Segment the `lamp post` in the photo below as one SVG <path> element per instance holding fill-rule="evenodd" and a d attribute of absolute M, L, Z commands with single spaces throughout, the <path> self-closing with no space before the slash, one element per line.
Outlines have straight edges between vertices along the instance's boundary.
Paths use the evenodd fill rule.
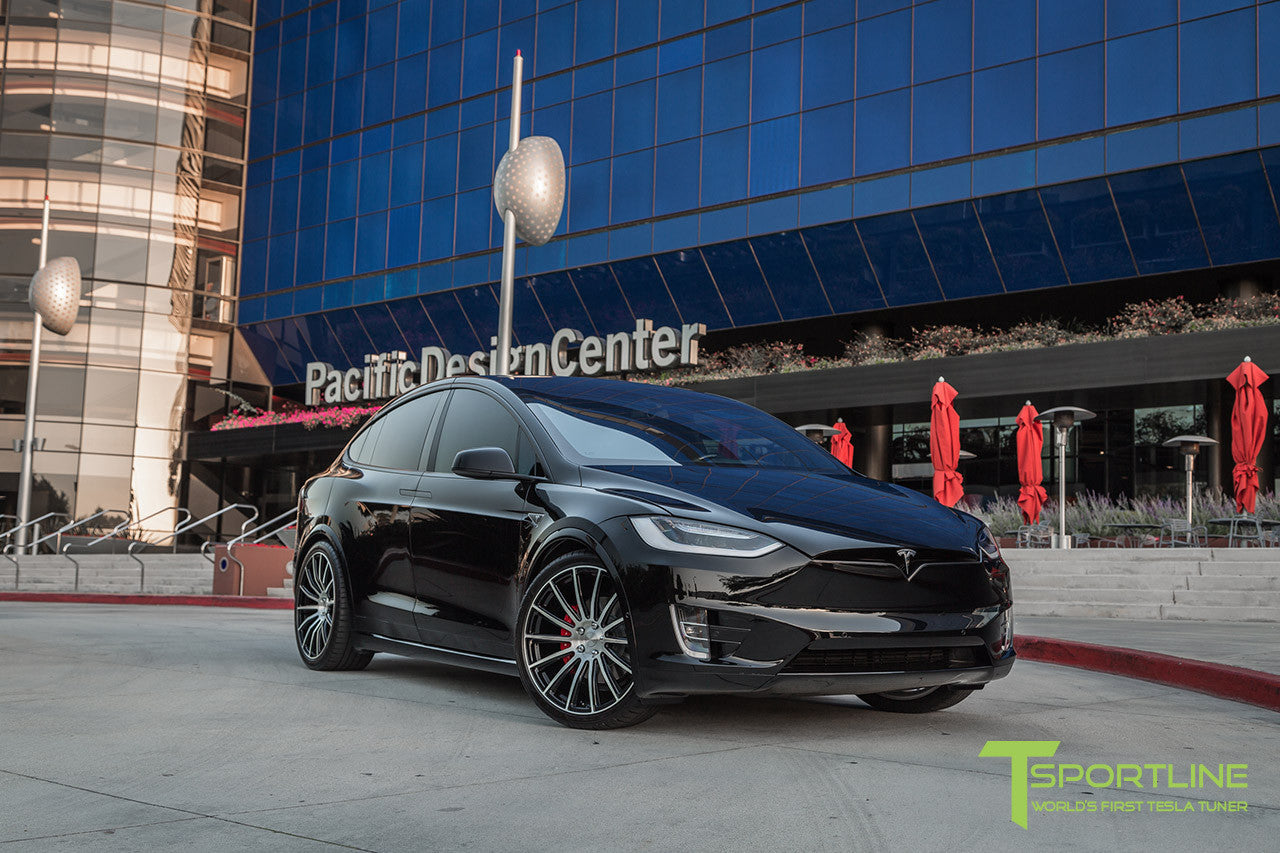
<path fill-rule="evenodd" d="M 1036 420 L 1045 423 L 1051 423 L 1056 431 L 1058 455 L 1059 515 L 1059 532 L 1052 537 L 1052 548 L 1071 549 L 1071 539 L 1067 536 L 1065 526 L 1065 510 L 1066 482 L 1065 467 L 1066 447 L 1068 432 L 1075 424 L 1095 417 L 1095 413 L 1079 407 L 1063 406 L 1041 412 Z"/>
<path fill-rule="evenodd" d="M 518 50 L 513 61 L 512 101 L 509 135 L 509 148 L 500 161 L 494 176 L 493 200 L 504 221 L 504 234 L 495 365 L 491 365 L 491 374 L 509 376 L 514 292 L 514 255 L 517 236 L 533 246 L 540 246 L 549 241 L 557 226 L 563 207 L 565 187 L 565 175 L 563 155 L 557 143 L 549 137 L 533 136 L 520 141 L 520 124 L 523 59 Z"/>
<path fill-rule="evenodd" d="M 1193 478 L 1195 460 L 1201 445 L 1210 446 L 1218 444 L 1216 440 L 1208 436 L 1194 435 L 1179 435 L 1164 441 L 1162 446 L 1171 447 L 1179 447 L 1184 459 L 1184 464 L 1186 483 L 1186 512 L 1188 525 L 1192 524 Z"/>
<path fill-rule="evenodd" d="M 40 248 L 40 266 L 30 281 L 29 302 L 34 313 L 20 474 L 19 478 L 17 552 L 25 553 L 29 530 L 25 526 L 29 519 L 32 487 L 35 415 L 38 387 L 41 337 L 44 326 L 57 335 L 68 335 L 78 315 L 81 287 L 79 262 L 73 257 L 61 257 L 47 262 L 50 204 L 47 194 L 44 199 Z"/>

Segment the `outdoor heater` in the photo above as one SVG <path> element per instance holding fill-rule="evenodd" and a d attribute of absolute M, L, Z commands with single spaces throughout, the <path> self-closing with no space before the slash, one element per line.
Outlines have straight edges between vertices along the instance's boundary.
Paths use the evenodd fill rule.
<path fill-rule="evenodd" d="M 1201 445 L 1210 446 L 1218 444 L 1217 440 L 1207 436 L 1197 435 L 1179 435 L 1164 441 L 1163 445 L 1167 447 L 1179 447 L 1184 459 L 1184 464 L 1186 479 L 1186 511 L 1188 524 L 1192 524 L 1193 478 L 1195 460 Z"/>
<path fill-rule="evenodd" d="M 823 440 L 836 434 L 837 430 L 827 425 L 818 423 L 813 423 L 795 427 L 796 431 L 801 433 L 816 443 L 822 444 Z"/>
<path fill-rule="evenodd" d="M 1051 544 L 1053 548 L 1070 549 L 1072 542 L 1066 532 L 1065 517 L 1066 479 L 1065 470 L 1066 448 L 1068 432 L 1075 424 L 1095 417 L 1095 413 L 1082 408 L 1070 406 L 1063 406 L 1050 409 L 1040 413 L 1036 420 L 1045 423 L 1050 423 L 1056 430 L 1058 453 L 1059 516 L 1059 532 L 1053 536 Z"/>

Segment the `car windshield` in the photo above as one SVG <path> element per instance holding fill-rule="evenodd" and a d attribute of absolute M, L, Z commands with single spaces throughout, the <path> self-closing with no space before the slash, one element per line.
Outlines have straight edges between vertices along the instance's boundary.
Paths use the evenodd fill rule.
<path fill-rule="evenodd" d="M 784 423 L 748 405 L 715 396 L 612 380 L 588 381 L 547 381 L 534 386 L 512 388 L 559 443 L 580 464 L 596 466 L 637 465 L 754 467 L 814 471 L 835 475 L 851 473 L 826 451 Z"/>

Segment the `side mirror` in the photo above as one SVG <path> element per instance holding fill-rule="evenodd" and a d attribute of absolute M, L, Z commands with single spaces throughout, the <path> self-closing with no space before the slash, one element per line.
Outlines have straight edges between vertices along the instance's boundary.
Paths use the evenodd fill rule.
<path fill-rule="evenodd" d="M 512 460 L 505 449 L 496 447 L 482 447 L 460 451 L 455 457 L 451 472 L 457 475 L 475 479 L 521 479 L 516 474 Z"/>

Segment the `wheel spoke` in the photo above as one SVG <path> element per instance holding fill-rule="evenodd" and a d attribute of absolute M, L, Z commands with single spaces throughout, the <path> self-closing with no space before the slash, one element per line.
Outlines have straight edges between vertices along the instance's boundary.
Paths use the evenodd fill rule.
<path fill-rule="evenodd" d="M 569 652 L 569 650 L 558 650 L 529 664 L 530 669 L 536 669 L 552 662 L 558 659 L 563 659 Z"/>
<path fill-rule="evenodd" d="M 571 709 L 573 699 L 576 694 L 578 685 L 585 661 L 579 660 L 570 681 L 566 696 L 564 709 L 567 711 Z"/>
<path fill-rule="evenodd" d="M 565 623 L 562 617 L 557 617 L 553 615 L 548 611 L 537 604 L 533 604 L 533 609 L 553 624 L 560 625 L 569 625 Z"/>
<path fill-rule="evenodd" d="M 613 644 L 626 645 L 628 641 L 624 638 L 602 637 L 602 642 L 609 644 Z"/>
<path fill-rule="evenodd" d="M 583 602 L 579 573 L 576 569 L 572 571 L 573 590 L 577 607 L 575 612 L 579 618 L 586 618 L 586 611 Z"/>
<path fill-rule="evenodd" d="M 623 623 L 624 619 L 620 617 L 609 624 L 604 626 L 602 630 L 606 633 L 619 625 Z"/>
<path fill-rule="evenodd" d="M 539 642 L 547 642 L 566 643 L 570 641 L 571 637 L 560 635 L 527 634 L 524 639 Z"/>
<path fill-rule="evenodd" d="M 615 702 L 622 697 L 615 685 L 611 676 L 608 671 L 608 667 L 601 661 L 599 666 L 600 672 L 607 688 L 613 696 Z"/>
<path fill-rule="evenodd" d="M 616 665 L 628 674 L 632 673 L 631 667 L 627 664 L 610 649 L 606 648 L 604 651 L 605 656 L 609 658 Z"/>
<path fill-rule="evenodd" d="M 588 702 L 590 712 L 595 713 L 597 709 L 597 686 L 595 673 L 596 661 L 588 659 L 586 663 Z"/>
<path fill-rule="evenodd" d="M 592 591 L 589 599 L 590 611 L 588 618 L 594 621 L 596 617 L 596 612 L 595 607 L 598 599 L 598 595 L 600 579 L 603 570 L 597 566 L 593 581 Z"/>
<path fill-rule="evenodd" d="M 547 695 L 550 690 L 573 665 L 573 659 L 564 663 L 560 669 L 556 673 L 540 690 L 543 695 L 549 699 Z"/>
<path fill-rule="evenodd" d="M 302 604 L 298 605 L 295 605 L 295 610 L 319 610 L 322 605 L 314 604 Z"/>
<path fill-rule="evenodd" d="M 566 615 L 574 619 L 575 623 L 579 617 L 565 599 L 555 584 L 552 581 L 549 585 L 551 590 L 556 598 L 563 607 Z"/>
<path fill-rule="evenodd" d="M 618 599 L 616 592 L 608 600 L 605 605 L 601 610 L 599 614 L 599 618 L 603 619 L 609 612 Z"/>

